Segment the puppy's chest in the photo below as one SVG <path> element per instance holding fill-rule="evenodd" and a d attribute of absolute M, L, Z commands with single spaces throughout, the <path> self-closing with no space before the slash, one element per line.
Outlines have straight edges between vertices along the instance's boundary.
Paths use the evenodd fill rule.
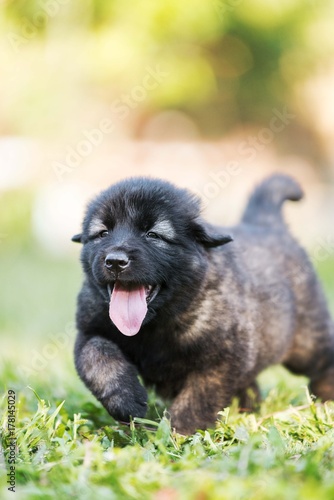
<path fill-rule="evenodd" d="M 147 383 L 158 384 L 184 376 L 190 369 L 192 365 L 191 360 L 187 359 L 184 352 L 183 353 L 178 344 L 171 339 L 157 338 L 153 336 L 146 336 L 131 346 L 123 346 L 124 351 L 134 365 L 135 364 L 140 374 Z"/>
<path fill-rule="evenodd" d="M 169 356 L 163 352 L 153 352 L 138 360 L 137 366 L 140 374 L 144 379 L 146 383 L 153 384 L 159 384 L 163 383 L 184 377 L 187 370 L 185 362 L 182 358 Z"/>

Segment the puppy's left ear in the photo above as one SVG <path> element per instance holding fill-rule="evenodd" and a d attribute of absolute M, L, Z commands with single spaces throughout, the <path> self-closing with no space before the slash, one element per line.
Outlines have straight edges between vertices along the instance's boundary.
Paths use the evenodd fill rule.
<path fill-rule="evenodd" d="M 207 224 L 204 225 L 200 223 L 196 222 L 193 226 L 193 230 L 195 237 L 196 241 L 197 241 L 207 248 L 212 248 L 216 247 L 221 246 L 234 240 L 230 235 L 218 234 L 215 229 Z"/>
<path fill-rule="evenodd" d="M 78 234 L 74 235 L 71 239 L 71 241 L 78 243 L 82 243 L 82 234 Z"/>

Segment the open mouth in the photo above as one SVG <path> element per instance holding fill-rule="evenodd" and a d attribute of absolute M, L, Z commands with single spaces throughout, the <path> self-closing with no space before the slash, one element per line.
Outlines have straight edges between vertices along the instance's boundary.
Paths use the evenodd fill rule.
<path fill-rule="evenodd" d="M 159 285 L 130 285 L 125 286 L 122 282 L 116 281 L 113 287 L 110 285 L 107 286 L 110 300 L 109 309 L 109 317 L 121 333 L 127 336 L 132 336 L 138 333 L 147 313 L 148 306 L 156 297 L 160 289 Z"/>
<path fill-rule="evenodd" d="M 148 304 L 153 301 L 159 292 L 160 290 L 160 285 L 142 285 L 145 289 L 146 302 Z M 113 292 L 114 288 L 115 285 L 112 285 L 108 284 L 107 287 L 109 298 L 110 299 Z"/>

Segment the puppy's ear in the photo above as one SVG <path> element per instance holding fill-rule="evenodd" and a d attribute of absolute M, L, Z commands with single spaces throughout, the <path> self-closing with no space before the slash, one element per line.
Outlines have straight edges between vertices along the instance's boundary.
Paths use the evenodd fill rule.
<path fill-rule="evenodd" d="M 74 235 L 71 239 L 71 241 L 78 243 L 82 243 L 82 234 L 78 234 Z"/>
<path fill-rule="evenodd" d="M 217 233 L 215 229 L 207 224 L 203 225 L 202 223 L 195 222 L 193 226 L 193 230 L 196 240 L 206 248 L 212 248 L 216 247 L 221 246 L 234 240 L 230 235 L 226 235 Z"/>

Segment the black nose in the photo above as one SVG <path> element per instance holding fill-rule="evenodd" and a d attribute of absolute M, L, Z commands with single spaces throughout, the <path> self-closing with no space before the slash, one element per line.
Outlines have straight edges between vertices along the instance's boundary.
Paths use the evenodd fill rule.
<path fill-rule="evenodd" d="M 130 261 L 128 257 L 124 252 L 120 251 L 115 251 L 108 254 L 105 259 L 105 265 L 107 268 L 116 272 L 120 272 L 128 266 Z"/>

